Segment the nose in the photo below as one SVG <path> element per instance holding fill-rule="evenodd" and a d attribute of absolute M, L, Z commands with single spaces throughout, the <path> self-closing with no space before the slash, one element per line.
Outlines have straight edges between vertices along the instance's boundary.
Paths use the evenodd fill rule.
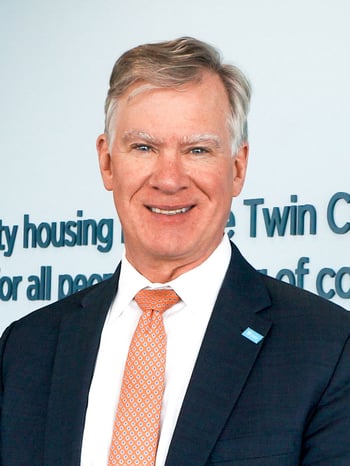
<path fill-rule="evenodd" d="M 189 176 L 186 169 L 182 155 L 174 152 L 170 153 L 163 152 L 159 153 L 153 167 L 152 173 L 149 179 L 149 183 L 152 188 L 162 191 L 163 193 L 172 194 L 176 193 L 181 190 L 186 189 L 189 185 Z"/>

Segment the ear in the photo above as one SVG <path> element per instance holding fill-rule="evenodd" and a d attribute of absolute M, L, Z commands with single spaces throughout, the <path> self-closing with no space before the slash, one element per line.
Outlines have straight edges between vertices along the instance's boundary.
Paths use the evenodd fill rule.
<path fill-rule="evenodd" d="M 107 137 L 105 133 L 97 137 L 96 146 L 97 150 L 99 159 L 99 165 L 104 185 L 106 190 L 111 191 L 113 188 L 113 173 L 111 156 L 109 152 Z"/>
<path fill-rule="evenodd" d="M 232 197 L 235 197 L 239 195 L 243 187 L 245 179 L 248 161 L 249 147 L 248 143 L 244 143 L 239 149 L 234 157 L 233 164 L 233 180 L 232 193 Z"/>

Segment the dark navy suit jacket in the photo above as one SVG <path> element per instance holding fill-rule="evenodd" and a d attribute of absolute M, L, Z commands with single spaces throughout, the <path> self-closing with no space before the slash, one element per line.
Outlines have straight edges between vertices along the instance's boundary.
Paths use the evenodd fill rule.
<path fill-rule="evenodd" d="M 251 267 L 234 247 L 232 259 L 212 314 L 182 407 L 168 453 L 166 466 L 295 466 L 299 465 L 330 466 L 350 466 L 350 313 L 311 294 L 260 274 Z M 11 325 L 1 339 L 1 466 L 79 466 L 81 445 L 88 394 L 105 317 L 118 286 L 119 267 L 113 278 L 33 313 Z M 241 335 L 248 327 L 264 337 L 258 344 Z"/>

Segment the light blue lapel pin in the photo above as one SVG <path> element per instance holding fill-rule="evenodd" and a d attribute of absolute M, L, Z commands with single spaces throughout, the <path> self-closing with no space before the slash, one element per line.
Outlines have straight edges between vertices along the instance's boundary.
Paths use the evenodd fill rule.
<path fill-rule="evenodd" d="M 253 343 L 257 344 L 265 337 L 249 327 L 247 327 L 242 333 L 241 335 L 253 342 Z"/>

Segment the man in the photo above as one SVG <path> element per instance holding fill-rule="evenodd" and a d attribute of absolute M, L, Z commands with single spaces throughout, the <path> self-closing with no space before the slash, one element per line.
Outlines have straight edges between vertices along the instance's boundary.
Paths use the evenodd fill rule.
<path fill-rule="evenodd" d="M 105 188 L 112 192 L 125 237 L 125 252 L 113 278 L 27 316 L 9 327 L 2 338 L 2 363 L 1 466 L 105 466 L 109 464 L 151 464 L 173 466 L 233 465 L 238 466 L 350 466 L 350 315 L 345 311 L 311 294 L 260 274 L 248 264 L 224 234 L 232 198 L 239 194 L 244 183 L 248 154 L 246 122 L 250 92 L 248 81 L 237 68 L 221 63 L 219 55 L 211 46 L 191 38 L 182 38 L 174 41 L 141 46 L 127 52 L 118 60 L 112 73 L 106 104 L 106 128 L 97 141 L 101 172 Z M 152 306 L 145 338 L 152 338 L 154 319 L 166 328 L 165 388 L 161 385 L 160 423 L 156 430 L 156 457 L 148 462 L 135 454 L 133 459 L 119 459 L 118 450 L 131 439 L 118 441 L 119 436 L 142 429 L 146 438 L 154 428 L 140 428 L 151 402 L 138 403 L 146 395 L 136 395 L 137 413 L 132 426 L 120 428 L 121 405 L 134 389 L 125 382 L 137 326 L 144 315 L 138 292 L 152 289 L 173 293 L 178 301 L 160 316 Z M 157 359 L 162 351 L 157 349 L 153 355 Z"/>

